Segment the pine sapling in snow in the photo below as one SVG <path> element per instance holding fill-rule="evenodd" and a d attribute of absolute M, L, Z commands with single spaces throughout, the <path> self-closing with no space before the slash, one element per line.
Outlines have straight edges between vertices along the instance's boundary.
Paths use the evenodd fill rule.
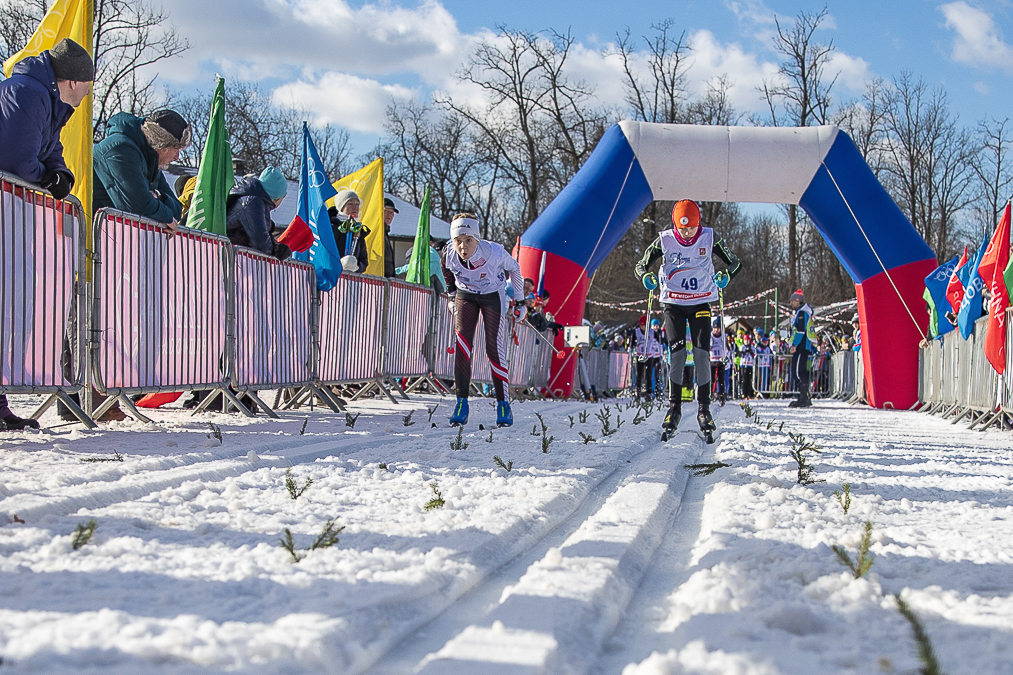
<path fill-rule="evenodd" d="M 693 471 L 693 476 L 709 476 L 719 469 L 731 466 L 730 464 L 718 461 L 719 462 L 690 464 L 684 465 L 684 468 Z"/>
<path fill-rule="evenodd" d="M 740 405 L 747 419 L 753 418 L 754 412 L 751 407 L 747 402 L 744 401 L 740 403 Z"/>
<path fill-rule="evenodd" d="M 74 533 L 72 541 L 72 549 L 76 551 L 88 543 L 92 537 L 96 529 L 98 524 L 95 519 L 91 519 L 86 523 L 79 523 Z"/>
<path fill-rule="evenodd" d="M 833 493 L 836 499 L 842 508 L 845 514 L 847 514 L 851 505 L 851 495 L 850 491 L 851 485 L 850 483 L 843 483 L 843 492 L 836 490 Z"/>
<path fill-rule="evenodd" d="M 434 414 L 439 406 L 439 403 L 431 408 L 427 407 L 428 418 L 428 422 L 432 424 L 432 418 Z"/>
<path fill-rule="evenodd" d="M 864 526 L 865 532 L 860 546 L 858 560 L 854 563 L 844 548 L 838 545 L 833 545 L 831 548 L 841 562 L 852 571 L 855 579 L 859 579 L 866 574 L 873 564 L 873 559 L 869 552 L 873 527 L 871 521 L 866 521 Z"/>
<path fill-rule="evenodd" d="M 459 426 L 457 436 L 450 444 L 451 449 L 455 451 L 463 450 L 468 448 L 469 444 L 463 440 L 463 427 Z"/>
<path fill-rule="evenodd" d="M 570 424 L 570 429 L 572 429 L 574 425 L 575 421 L 573 416 L 572 415 L 568 415 L 568 417 Z"/>
<path fill-rule="evenodd" d="M 508 472 L 512 471 L 513 462 L 512 460 L 506 463 L 497 455 L 493 457 L 494 462 L 501 468 L 502 468 Z"/>
<path fill-rule="evenodd" d="M 533 425 L 530 435 L 535 437 L 539 436 L 539 431 L 538 433 L 537 425 Z"/>
<path fill-rule="evenodd" d="M 330 547 L 340 542 L 338 534 L 346 528 L 343 526 L 335 528 L 336 519 L 330 519 L 325 524 L 321 532 L 308 550 L 311 551 Z"/>
<path fill-rule="evenodd" d="M 291 467 L 287 467 L 286 472 L 285 485 L 292 499 L 297 500 L 313 482 L 313 478 L 307 478 L 306 483 L 300 488 L 298 487 L 295 480 L 292 475 Z"/>
<path fill-rule="evenodd" d="M 390 470 L 387 463 L 385 463 L 381 462 L 377 467 L 381 470 L 386 470 L 384 471 Z"/>
<path fill-rule="evenodd" d="M 587 422 L 589 414 L 587 410 L 586 409 L 577 415 L 580 422 L 581 423 L 583 424 Z"/>
<path fill-rule="evenodd" d="M 208 434 L 207 437 L 209 439 L 213 438 L 218 440 L 220 444 L 223 444 L 223 435 L 220 427 L 212 422 L 208 422 L 209 427 L 211 430 L 211 434 Z"/>
<path fill-rule="evenodd" d="M 923 666 L 920 671 L 921 675 L 944 675 L 936 657 L 933 647 L 924 626 L 900 595 L 894 595 L 900 614 L 911 624 L 912 634 L 917 647 L 918 657 Z"/>
<path fill-rule="evenodd" d="M 646 420 L 646 417 L 640 416 L 644 409 L 638 408 L 632 421 L 634 425 L 638 425 Z"/>
<path fill-rule="evenodd" d="M 578 432 L 585 445 L 592 442 L 597 442 L 597 439 L 590 435 L 583 432 Z"/>
<path fill-rule="evenodd" d="M 611 412 L 608 406 L 604 406 L 602 410 L 595 414 L 596 416 L 602 424 L 602 437 L 606 437 L 616 433 L 619 427 L 613 428 L 611 426 Z"/>
<path fill-rule="evenodd" d="M 304 436 L 308 423 L 309 419 L 308 415 L 304 420 L 301 427 L 299 434 Z"/>
<path fill-rule="evenodd" d="M 298 552 L 295 546 L 291 532 L 287 527 L 284 530 L 285 537 L 279 540 L 280 545 L 289 553 L 292 558 L 294 563 L 300 562 L 305 556 L 305 555 Z"/>
<path fill-rule="evenodd" d="M 354 429 L 355 424 L 361 413 L 353 414 L 346 412 L 345 415 L 345 426 Z"/>
<path fill-rule="evenodd" d="M 445 500 L 443 499 L 441 491 L 439 490 L 437 482 L 433 481 L 430 486 L 435 496 L 425 503 L 423 507 L 425 511 L 430 511 L 435 509 L 442 508 L 445 504 Z"/>
<path fill-rule="evenodd" d="M 118 451 L 114 451 L 114 455 L 110 457 L 93 457 L 83 458 L 79 461 L 87 463 L 114 462 L 123 462 L 124 458 Z"/>
<path fill-rule="evenodd" d="M 407 427 L 411 426 L 415 424 L 412 420 L 412 418 L 414 411 L 410 411 L 408 414 L 403 416 L 403 426 Z"/>
<path fill-rule="evenodd" d="M 804 435 L 788 432 L 792 443 L 792 447 L 788 454 L 797 462 L 797 484 L 802 485 L 809 485 L 826 481 L 817 478 L 815 468 L 810 461 L 810 453 L 821 454 L 822 447 L 808 441 Z"/>
<path fill-rule="evenodd" d="M 493 431 L 490 430 L 489 435 L 485 440 L 488 443 L 493 443 Z"/>

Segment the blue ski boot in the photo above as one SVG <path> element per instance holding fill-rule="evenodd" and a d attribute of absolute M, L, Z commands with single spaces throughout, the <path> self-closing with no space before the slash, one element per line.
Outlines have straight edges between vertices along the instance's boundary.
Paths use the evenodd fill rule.
<path fill-rule="evenodd" d="M 466 424 L 469 416 L 469 408 L 468 399 L 465 397 L 459 397 L 453 413 L 451 416 L 449 421 L 451 426 L 462 426 Z"/>
<path fill-rule="evenodd" d="M 513 422 L 513 417 L 509 402 L 504 400 L 497 403 L 497 427 L 505 427 L 512 426 Z"/>

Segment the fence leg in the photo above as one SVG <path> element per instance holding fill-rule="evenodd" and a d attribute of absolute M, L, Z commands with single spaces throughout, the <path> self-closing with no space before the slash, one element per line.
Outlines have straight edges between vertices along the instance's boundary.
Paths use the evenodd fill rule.
<path fill-rule="evenodd" d="M 397 400 L 392 394 L 390 390 L 386 387 L 382 381 L 379 378 L 375 380 L 375 384 L 387 397 L 393 404 L 398 404 Z M 407 399 L 407 396 L 404 397 Z"/>
<path fill-rule="evenodd" d="M 332 410 L 333 412 L 338 413 L 345 411 L 345 407 L 339 402 L 340 400 L 331 393 L 327 387 L 319 387 L 312 385 L 306 388 L 308 390 Z"/>
<path fill-rule="evenodd" d="M 405 400 L 411 400 L 407 394 L 397 381 L 397 379 L 389 377 L 385 380 L 388 385 L 391 385 L 391 389 L 395 389 L 401 396 Z"/>
<path fill-rule="evenodd" d="M 245 406 L 234 393 L 227 389 L 222 389 L 223 396 L 242 413 L 246 416 L 252 418 L 257 416 Z M 256 396 L 252 398 L 256 400 Z"/>
<path fill-rule="evenodd" d="M 352 401 L 356 400 L 372 390 L 377 384 L 375 381 L 373 381 L 364 384 L 355 394 L 350 397 Z"/>
<path fill-rule="evenodd" d="M 278 414 L 270 407 L 265 404 L 257 395 L 255 391 L 251 390 L 246 390 L 243 394 L 250 397 L 268 416 L 274 419 L 280 419 Z"/>
<path fill-rule="evenodd" d="M 88 428 L 96 428 L 97 424 L 86 412 L 65 393 L 61 391 L 50 395 L 31 415 L 29 419 L 38 420 L 51 405 L 57 400 L 62 401 L 80 421 Z"/>
<path fill-rule="evenodd" d="M 951 424 L 955 424 L 972 412 L 971 408 L 965 408 L 960 414 L 951 421 Z"/>
<path fill-rule="evenodd" d="M 111 397 L 106 400 L 115 402 L 117 400 L 124 406 L 129 414 L 137 420 L 145 423 L 154 424 L 153 420 L 142 414 L 136 407 L 130 397 L 124 394 L 120 394 L 116 398 Z M 103 401 L 103 406 L 106 404 Z"/>

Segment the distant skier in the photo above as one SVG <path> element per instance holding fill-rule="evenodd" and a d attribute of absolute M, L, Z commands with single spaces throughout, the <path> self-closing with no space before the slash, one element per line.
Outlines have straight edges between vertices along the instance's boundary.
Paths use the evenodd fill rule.
<path fill-rule="evenodd" d="M 468 397 L 471 379 L 471 361 L 474 338 L 480 314 L 484 323 L 487 355 L 490 363 L 497 402 L 497 426 L 511 426 L 513 418 L 507 395 L 509 383 L 506 357 L 505 338 L 510 319 L 521 321 L 526 317 L 526 307 L 521 299 L 511 312 L 507 291 L 508 282 L 515 298 L 523 298 L 523 279 L 518 262 L 507 253 L 502 245 L 480 239 L 478 217 L 470 212 L 455 215 L 451 224 L 451 245 L 446 248 L 444 266 L 449 271 L 450 291 L 455 294 L 454 301 L 456 341 L 455 360 L 455 379 L 457 402 L 449 421 L 452 426 L 466 425 L 469 415 Z"/>
<path fill-rule="evenodd" d="M 686 331 L 688 322 L 696 363 L 710 363 L 711 313 L 709 303 L 718 299 L 718 288 L 724 288 L 741 269 L 739 260 L 726 249 L 722 240 L 716 238 L 712 228 L 700 227 L 700 209 L 692 200 L 679 200 L 674 206 L 672 213 L 673 229 L 662 231 L 637 264 L 634 272 L 647 289 L 655 289 L 660 279 L 648 269 L 661 258 L 661 299 L 671 351 L 670 386 L 670 407 L 663 424 L 664 438 L 676 429 L 681 419 L 682 383 L 676 380 L 683 377 L 686 360 Z M 698 423 L 710 442 L 715 428 L 710 411 L 710 368 L 699 368 L 697 372 L 698 400 Z M 728 267 L 727 271 L 715 272 L 712 257 L 715 253 Z"/>
<path fill-rule="evenodd" d="M 790 366 L 790 372 L 798 387 L 798 397 L 790 403 L 788 407 L 811 407 L 812 403 L 809 396 L 809 357 L 816 350 L 817 340 L 813 324 L 813 312 L 810 306 L 806 304 L 803 291 L 799 289 L 790 297 L 790 306 L 795 312 L 791 324 L 794 332 L 790 341 L 791 346 L 790 351 L 792 355 Z"/>
<path fill-rule="evenodd" d="M 726 362 L 728 358 L 728 350 L 720 317 L 715 317 L 712 322 L 713 328 L 711 339 L 710 350 L 711 379 L 715 384 L 713 393 L 717 394 L 719 402 L 723 406 L 726 402 L 725 379 Z"/>

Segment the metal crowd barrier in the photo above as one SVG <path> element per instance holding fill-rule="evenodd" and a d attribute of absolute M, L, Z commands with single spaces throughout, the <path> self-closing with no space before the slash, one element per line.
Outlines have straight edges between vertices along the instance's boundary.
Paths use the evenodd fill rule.
<path fill-rule="evenodd" d="M 435 293 L 431 288 L 390 278 L 385 327 L 384 372 L 387 376 L 398 378 L 426 377 L 430 371 L 430 353 L 431 347 L 430 330 L 432 323 L 433 298 Z"/>
<path fill-rule="evenodd" d="M 621 391 L 631 389 L 633 378 L 633 362 L 632 353 L 625 351 L 613 351 L 609 353 L 609 363 L 608 388 L 614 391 Z"/>
<path fill-rule="evenodd" d="M 0 324 L 0 350 L 2 361 L 0 393 L 52 394 L 31 416 L 35 420 L 58 398 L 87 426 L 94 427 L 94 421 L 67 395 L 80 391 L 86 382 L 87 308 L 85 283 L 76 283 L 77 276 L 85 267 L 85 223 L 79 202 L 72 197 L 60 202 L 36 186 L 0 172 L 0 305 L 4 312 Z"/>
<path fill-rule="evenodd" d="M 368 383 L 357 394 L 377 384 L 390 396 L 389 391 L 379 382 L 383 375 L 383 333 L 388 283 L 381 277 L 352 274 L 343 274 L 331 290 L 317 293 L 319 308 L 319 329 L 320 344 L 317 368 L 317 381 L 325 387 L 356 383 Z"/>
<path fill-rule="evenodd" d="M 234 263 L 234 249 L 226 237 L 184 228 L 174 236 L 160 223 L 105 208 L 94 214 L 94 275 L 92 313 L 91 373 L 95 388 L 108 398 L 92 412 L 98 418 L 118 400 L 138 419 L 148 421 L 134 406 L 129 395 L 202 389 L 231 396 L 226 388 L 231 376 L 230 338 L 233 325 L 232 271 Z"/>
<path fill-rule="evenodd" d="M 274 418 L 277 414 L 257 397 L 257 390 L 312 387 L 315 381 L 314 334 L 315 330 L 313 292 L 316 286 L 314 267 L 310 263 L 288 260 L 283 262 L 255 250 L 241 247 L 235 249 L 235 331 L 234 364 L 231 375 L 231 387 L 253 399 L 262 410 Z"/>

